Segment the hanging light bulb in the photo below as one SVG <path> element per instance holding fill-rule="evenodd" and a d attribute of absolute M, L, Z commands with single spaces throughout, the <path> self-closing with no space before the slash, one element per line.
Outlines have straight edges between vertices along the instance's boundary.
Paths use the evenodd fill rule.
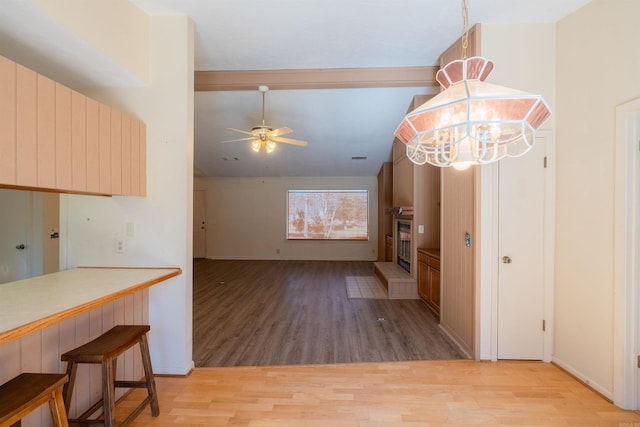
<path fill-rule="evenodd" d="M 272 140 L 267 140 L 265 144 L 265 149 L 267 153 L 272 153 L 275 149 L 276 145 L 275 142 L 271 141 Z"/>
<path fill-rule="evenodd" d="M 261 148 L 262 144 L 261 140 L 260 139 L 256 139 L 251 142 L 251 149 L 255 152 L 259 152 Z"/>
<path fill-rule="evenodd" d="M 428 163 L 441 167 L 453 166 L 463 170 L 474 164 L 485 164 L 497 161 L 507 156 L 516 157 L 524 154 L 534 145 L 535 132 L 551 114 L 549 107 L 541 96 L 484 82 L 493 69 L 494 62 L 479 56 L 466 59 L 466 47 L 468 32 L 468 14 L 466 0 L 462 0 L 465 32 L 462 39 L 463 59 L 450 62 L 436 74 L 436 79 L 445 90 L 407 114 L 395 131 L 395 136 L 406 145 L 406 153 L 410 160 L 418 165 Z"/>

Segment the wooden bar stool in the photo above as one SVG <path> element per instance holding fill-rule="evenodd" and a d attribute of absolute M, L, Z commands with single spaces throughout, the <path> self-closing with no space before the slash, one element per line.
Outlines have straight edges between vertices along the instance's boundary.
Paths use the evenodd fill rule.
<path fill-rule="evenodd" d="M 65 409 L 69 411 L 78 363 L 102 364 L 102 398 L 88 409 L 76 419 L 69 419 L 70 424 L 79 423 L 99 423 L 109 427 L 115 427 L 115 387 L 134 388 L 147 388 L 147 396 L 133 412 L 122 422 L 121 426 L 126 426 L 149 404 L 151 408 L 152 417 L 156 417 L 160 414 L 148 345 L 147 336 L 150 326 L 146 325 L 118 325 L 97 338 L 81 346 L 63 354 L 60 360 L 68 362 L 67 371 L 69 382 L 64 388 L 63 392 Z M 130 348 L 139 343 L 145 376 L 145 381 L 119 381 L 115 379 L 117 357 Z M 103 408 L 103 419 L 91 420 L 87 418 L 102 406 Z"/>
<path fill-rule="evenodd" d="M 68 427 L 68 423 L 62 393 L 62 388 L 68 380 L 67 374 L 23 373 L 0 386 L 0 427 L 20 426 L 22 418 L 48 401 L 54 427 Z"/>

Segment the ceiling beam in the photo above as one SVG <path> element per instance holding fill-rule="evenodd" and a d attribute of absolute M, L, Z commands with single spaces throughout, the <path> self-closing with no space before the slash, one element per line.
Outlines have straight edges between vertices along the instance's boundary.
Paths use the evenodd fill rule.
<path fill-rule="evenodd" d="M 359 88 L 406 87 L 440 87 L 434 78 L 439 67 L 408 67 L 317 69 L 279 70 L 266 70 L 216 71 L 195 71 L 194 86 L 195 91 L 221 91 L 254 90 L 261 85 L 266 85 L 272 90 Z"/>

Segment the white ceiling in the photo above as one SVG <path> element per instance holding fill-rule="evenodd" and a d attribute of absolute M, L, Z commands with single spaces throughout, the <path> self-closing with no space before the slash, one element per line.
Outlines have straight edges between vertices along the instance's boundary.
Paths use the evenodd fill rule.
<path fill-rule="evenodd" d="M 437 65 L 438 55 L 462 34 L 462 6 L 458 0 L 232 0 L 130 0 L 149 14 L 185 14 L 191 16 L 195 24 L 195 66 L 197 71 L 311 69 L 428 66 Z M 394 131 L 414 95 L 428 93 L 426 87 L 337 89 L 271 90 L 266 95 L 266 124 L 275 127 L 289 126 L 294 131 L 286 137 L 307 140 L 310 144 L 305 148 L 280 144 L 272 154 L 252 153 L 247 142 L 221 144 L 220 141 L 243 137 L 226 128 L 250 129 L 261 122 L 261 95 L 257 89 L 250 91 L 231 91 L 195 92 L 195 167 L 207 176 L 375 176 L 382 162 L 389 160 Z M 72 87 L 100 85 L 135 85 L 140 84 L 117 65 L 100 55 L 45 15 L 27 0 L 2 0 L 0 11 L 0 53 L 37 70 L 50 69 L 50 76 Z M 470 23 L 522 23 L 555 22 L 591 0 L 469 0 Z M 351 156 L 366 156 L 367 160 L 352 160 Z"/>

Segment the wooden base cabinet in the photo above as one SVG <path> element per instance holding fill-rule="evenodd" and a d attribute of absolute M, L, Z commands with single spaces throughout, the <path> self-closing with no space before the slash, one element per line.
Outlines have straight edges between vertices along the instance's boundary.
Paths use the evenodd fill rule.
<path fill-rule="evenodd" d="M 440 253 L 439 249 L 427 248 L 418 248 L 418 292 L 421 298 L 439 319 L 440 315 L 440 297 L 441 293 L 440 270 Z"/>

